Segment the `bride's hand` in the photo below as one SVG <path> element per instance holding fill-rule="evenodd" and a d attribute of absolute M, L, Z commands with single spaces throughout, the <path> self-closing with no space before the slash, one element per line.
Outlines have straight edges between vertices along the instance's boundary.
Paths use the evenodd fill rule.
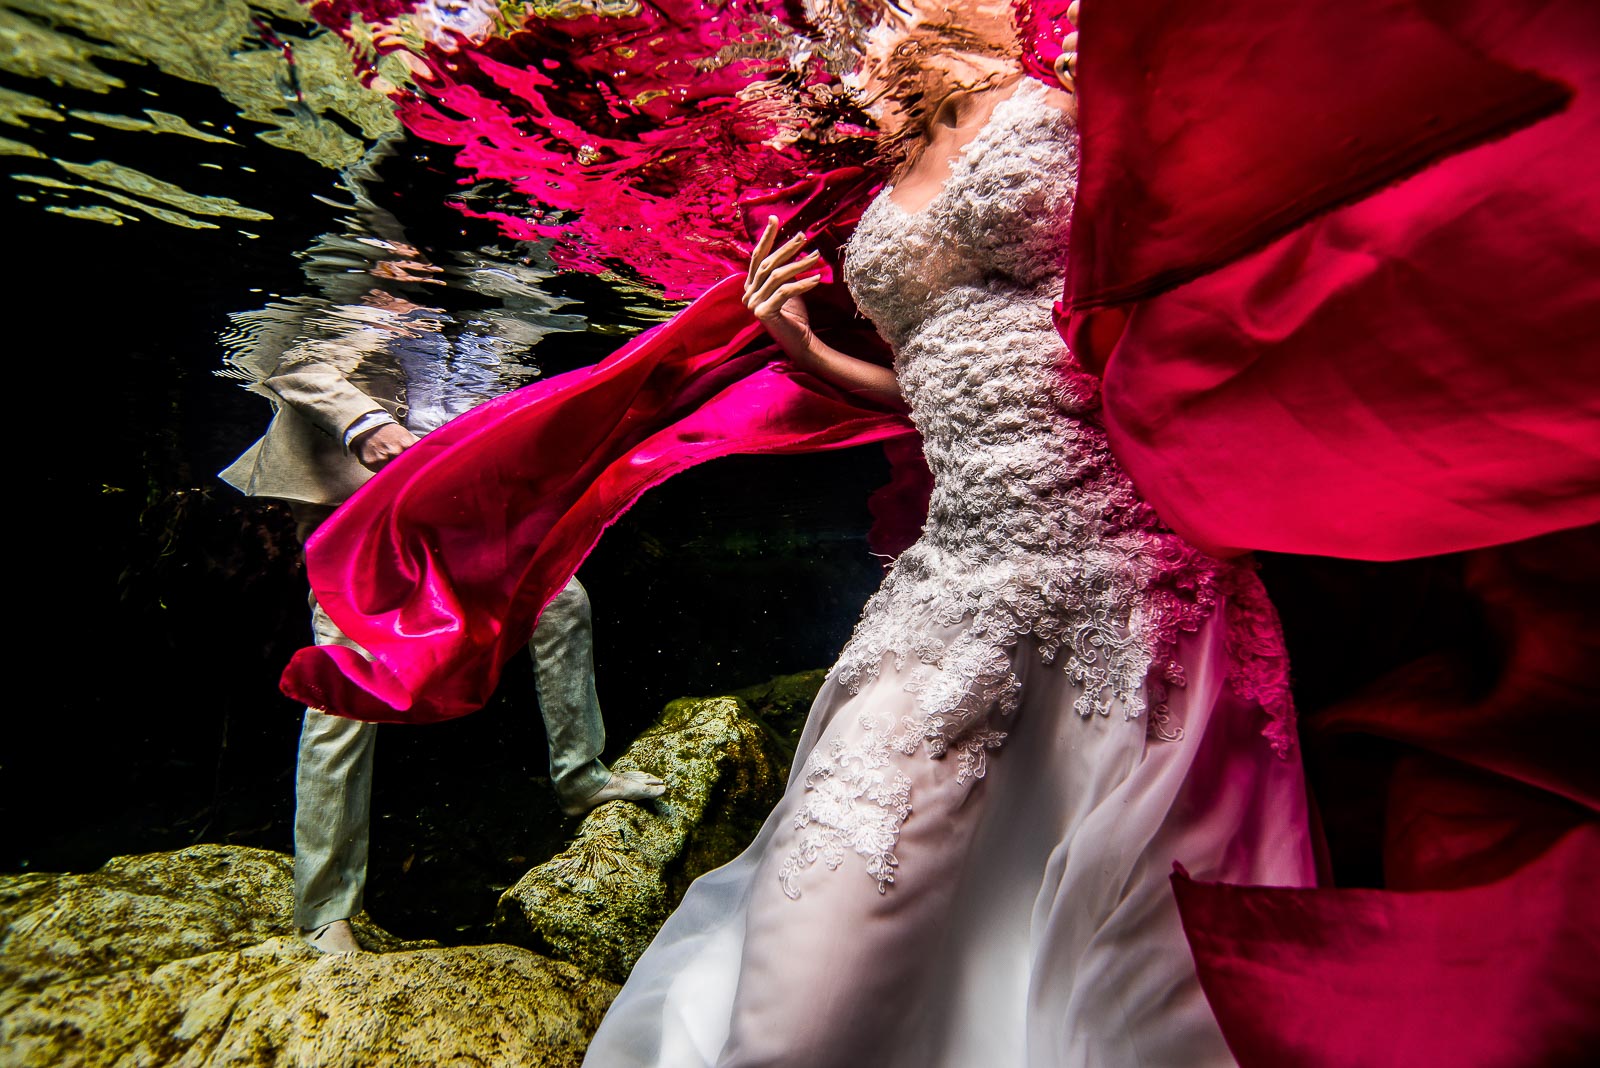
<path fill-rule="evenodd" d="M 770 216 L 751 256 L 744 293 L 745 305 L 791 358 L 802 358 L 810 352 L 814 339 L 803 295 L 821 283 L 820 275 L 799 277 L 819 264 L 820 256 L 815 252 L 793 259 L 804 243 L 805 233 L 799 233 L 777 248 L 773 248 L 779 225 L 776 216 Z"/>
<path fill-rule="evenodd" d="M 1076 93 L 1075 80 L 1077 65 L 1078 34 L 1075 29 L 1072 33 L 1066 35 L 1062 41 L 1062 51 L 1055 61 L 1053 68 L 1058 80 L 1066 91 Z M 1074 0 L 1067 8 L 1066 16 L 1075 28 L 1079 22 L 1079 0 Z"/>
<path fill-rule="evenodd" d="M 822 283 L 820 275 L 801 276 L 817 267 L 821 258 L 815 251 L 795 259 L 806 241 L 803 231 L 774 249 L 779 227 L 778 219 L 771 215 L 752 253 L 744 290 L 744 304 L 781 347 L 796 368 L 822 378 L 841 390 L 880 402 L 898 403 L 900 395 L 892 369 L 843 353 L 815 337 L 810 324 L 804 295 Z"/>

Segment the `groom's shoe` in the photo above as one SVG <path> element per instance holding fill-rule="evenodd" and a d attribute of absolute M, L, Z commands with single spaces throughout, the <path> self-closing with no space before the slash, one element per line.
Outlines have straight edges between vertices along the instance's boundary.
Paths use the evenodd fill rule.
<path fill-rule="evenodd" d="M 562 799 L 561 807 L 563 812 L 570 816 L 581 816 L 602 804 L 613 800 L 646 801 L 661 797 L 666 791 L 666 783 L 656 776 L 636 771 L 612 772 L 606 783 L 591 793 L 580 798 Z"/>
<path fill-rule="evenodd" d="M 300 938 L 308 945 L 322 954 L 338 954 L 360 952 L 366 952 L 356 939 L 350 923 L 348 919 L 338 919 L 314 929 L 301 928 L 299 932 Z"/>

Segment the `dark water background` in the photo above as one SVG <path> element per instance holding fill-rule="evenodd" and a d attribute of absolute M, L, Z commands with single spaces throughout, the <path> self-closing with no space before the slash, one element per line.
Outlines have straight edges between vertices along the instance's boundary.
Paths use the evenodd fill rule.
<path fill-rule="evenodd" d="M 0 73 L 0 87 L 44 96 L 62 109 L 134 112 L 152 102 L 196 125 L 239 130 L 227 170 L 197 169 L 217 153 L 192 141 L 96 127 L 89 148 L 67 122 L 30 126 L 28 142 L 50 156 L 114 158 L 271 212 L 254 239 L 230 227 L 191 231 L 150 219 L 114 226 L 44 211 L 52 199 L 0 198 L 11 396 L 10 467 L 22 486 L 11 507 L 9 713 L 0 759 L 0 870 L 87 870 L 114 855 L 175 848 L 206 840 L 291 850 L 292 775 L 300 712 L 275 689 L 288 654 L 309 639 L 303 571 L 287 510 L 244 498 L 213 477 L 266 428 L 267 405 L 217 372 L 230 314 L 308 291 L 297 255 L 339 224 L 341 211 L 314 198 L 348 199 L 330 168 L 251 138 L 255 131 L 215 89 L 129 63 L 99 61 L 128 84 L 107 94 Z M 718 460 L 652 493 L 608 534 L 581 573 L 595 603 L 597 673 L 614 755 L 673 696 L 721 691 L 831 662 L 881 571 L 865 545 L 867 495 L 887 474 L 880 454 L 870 449 L 814 457 Z M 402 936 L 479 941 L 499 890 L 557 849 L 574 826 L 555 809 L 528 665 L 515 661 L 490 707 L 461 721 L 424 728 L 385 728 L 378 745 L 368 910 Z M 1451 561 L 1386 565 L 1269 558 L 1264 572 L 1286 618 L 1302 710 L 1325 705 L 1392 664 L 1470 630 Z M 454 250 L 500 246 L 496 233 L 441 206 L 457 179 L 441 149 L 408 142 L 382 167 L 370 194 L 437 263 Z M 589 332 L 548 335 L 526 359 L 550 373 L 594 362 L 641 324 L 624 309 L 636 300 L 591 277 L 567 275 L 548 283 L 591 322 Z M 1351 861 L 1347 880 L 1372 883 L 1377 873 Z M 40 172 L 39 160 L 8 158 L 9 170 Z M 465 308 L 474 294 L 429 295 Z M 1329 831 L 1359 840 L 1371 826 Z"/>

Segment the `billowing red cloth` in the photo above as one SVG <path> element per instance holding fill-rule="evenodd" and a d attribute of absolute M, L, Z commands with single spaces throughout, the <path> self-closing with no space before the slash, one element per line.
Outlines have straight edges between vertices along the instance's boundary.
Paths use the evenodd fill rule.
<path fill-rule="evenodd" d="M 1591 825 L 1574 831 L 1545 854 L 1497 882 L 1451 891 L 1400 893 L 1372 890 L 1284 890 L 1199 884 L 1174 876 L 1180 912 L 1201 969 L 1201 983 L 1241 1068 L 1408 1066 L 1582 1068 L 1593 1063 L 1598 990 L 1594 961 L 1600 957 L 1591 900 L 1600 843 L 1600 827 Z M 1419 952 L 1431 966 L 1418 967 Z"/>
<path fill-rule="evenodd" d="M 1361 0 L 1313 5 L 1251 0 L 1189 5 L 1120 0 L 1085 6 L 1079 75 L 1082 166 L 1069 265 L 1066 332 L 1080 358 L 1104 364 L 1104 414 L 1115 453 L 1164 519 L 1194 543 L 1220 554 L 1255 548 L 1380 560 L 1453 552 L 1600 521 L 1600 10 L 1589 0 L 1534 2 Z"/>
<path fill-rule="evenodd" d="M 1061 327 L 1081 359 L 1104 369 L 1104 414 L 1114 451 L 1163 518 L 1193 541 L 1220 554 L 1258 548 L 1381 561 L 1475 549 L 1463 562 L 1490 638 L 1410 664 L 1340 705 L 1305 717 L 1305 752 L 1314 763 L 1345 746 L 1385 756 L 1379 775 L 1319 781 L 1317 803 L 1332 825 L 1382 821 L 1382 889 L 1291 890 L 1175 883 L 1205 993 L 1244 1068 L 1386 1068 L 1423 1064 L 1540 1068 L 1591 1063 L 1600 1038 L 1600 915 L 1585 902 L 1600 878 L 1600 634 L 1593 611 L 1600 592 L 1600 366 L 1600 9 L 1582 0 L 1517 3 L 1356 0 L 1331 6 L 1228 0 L 1197 6 L 1121 0 L 1085 6 L 1079 76 L 1082 167 Z"/>
<path fill-rule="evenodd" d="M 1375 1068 L 1443 1064 L 1459 1068 L 1564 1068 L 1590 1064 L 1600 1044 L 1600 916 L 1590 903 L 1600 878 L 1600 639 L 1600 528 L 1585 528 L 1468 554 L 1464 578 L 1492 637 L 1460 648 L 1445 647 L 1390 674 L 1352 699 L 1306 719 L 1305 748 L 1313 755 L 1344 743 L 1397 755 L 1385 772 L 1323 781 L 1317 803 L 1325 811 L 1371 806 L 1371 793 L 1381 796 L 1383 889 L 1289 890 L 1175 882 L 1184 924 L 1208 999 L 1242 1068 Z"/>
<path fill-rule="evenodd" d="M 307 544 L 307 572 L 319 602 L 344 632 L 372 655 L 371 662 L 344 646 L 305 647 L 296 653 L 281 679 L 284 693 L 307 704 L 359 719 L 423 723 L 459 716 L 480 708 L 491 696 L 504 662 L 525 645 L 545 604 L 561 589 L 607 527 L 649 488 L 695 464 L 729 454 L 801 452 L 915 437 L 905 415 L 862 402 L 786 365 L 742 302 L 742 277 L 720 282 L 671 321 L 641 336 L 600 364 L 524 388 L 483 405 L 428 435 L 385 468 L 320 528 Z M 873 187 L 870 175 L 846 169 L 746 204 L 753 226 L 771 213 L 807 231 L 823 252 L 835 252 Z M 888 494 L 877 509 L 887 529 L 908 529 Z M 822 318 L 830 293 L 814 294 Z M 900 463 L 914 489 L 917 467 Z M 829 339 L 859 352 L 861 341 Z"/>

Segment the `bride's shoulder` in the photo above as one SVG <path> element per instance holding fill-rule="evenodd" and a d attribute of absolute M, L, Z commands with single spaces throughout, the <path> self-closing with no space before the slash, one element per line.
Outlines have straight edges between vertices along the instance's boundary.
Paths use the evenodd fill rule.
<path fill-rule="evenodd" d="M 1076 95 L 1058 87 L 1051 87 L 1039 83 L 1043 90 L 1043 99 L 1048 105 L 1071 115 L 1075 115 L 1077 104 Z"/>
<path fill-rule="evenodd" d="M 1060 87 L 1051 85 L 1039 79 L 1027 76 L 1018 90 L 1040 105 L 1062 113 L 1072 120 L 1076 119 L 1077 105 L 1076 96 Z"/>

